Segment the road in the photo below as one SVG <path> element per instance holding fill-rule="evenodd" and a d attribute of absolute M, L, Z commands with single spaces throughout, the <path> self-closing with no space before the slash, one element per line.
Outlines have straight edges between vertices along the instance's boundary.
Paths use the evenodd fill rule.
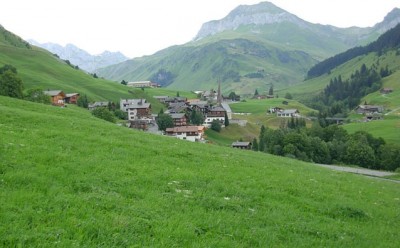
<path fill-rule="evenodd" d="M 397 174 L 396 173 L 384 171 L 380 171 L 367 169 L 361 168 L 348 167 L 332 165 L 319 164 L 315 164 L 315 165 L 326 168 L 338 171 L 342 171 L 345 172 L 358 174 L 363 175 L 370 177 L 378 178 L 384 180 L 400 183 L 400 181 L 398 180 L 384 178 L 382 177 L 389 176 Z"/>

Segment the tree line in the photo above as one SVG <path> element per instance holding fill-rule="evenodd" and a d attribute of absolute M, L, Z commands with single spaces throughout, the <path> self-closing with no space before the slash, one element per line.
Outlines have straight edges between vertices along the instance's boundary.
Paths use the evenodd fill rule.
<path fill-rule="evenodd" d="M 346 130 L 336 125 L 330 125 L 326 127 L 322 127 L 316 120 L 310 128 L 305 127 L 305 122 L 300 120 L 296 121 L 293 118 L 276 130 L 262 126 L 260 132 L 258 139 L 253 139 L 253 150 L 286 157 L 294 158 L 305 161 L 326 164 L 340 164 L 357 165 L 365 168 L 389 170 L 393 171 L 400 167 L 400 147 L 392 144 L 388 144 L 381 138 L 376 138 L 364 131 L 359 131 L 353 134 L 349 134 Z"/>
<path fill-rule="evenodd" d="M 360 104 L 362 97 L 378 90 L 382 87 L 381 79 L 393 73 L 387 67 L 378 69 L 378 66 L 374 64 L 369 69 L 364 63 L 362 66 L 351 75 L 349 79 L 345 80 L 342 79 L 341 75 L 330 80 L 330 82 L 320 94 L 308 103 L 309 106 L 318 110 L 321 117 L 333 116 L 338 117 L 346 117 L 348 112 L 350 111 Z"/>

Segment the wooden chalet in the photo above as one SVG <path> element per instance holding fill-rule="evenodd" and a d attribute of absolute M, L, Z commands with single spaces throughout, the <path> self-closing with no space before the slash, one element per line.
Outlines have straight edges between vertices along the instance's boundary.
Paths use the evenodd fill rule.
<path fill-rule="evenodd" d="M 65 103 L 73 104 L 77 104 L 78 99 L 80 95 L 79 93 L 67 93 L 65 97 Z"/>
<path fill-rule="evenodd" d="M 172 117 L 174 123 L 174 127 L 182 126 L 186 126 L 188 121 L 187 118 L 186 114 L 184 113 L 170 113 L 172 114 L 168 114 Z"/>
<path fill-rule="evenodd" d="M 250 150 L 252 147 L 252 143 L 250 142 L 233 142 L 231 146 L 233 148 L 243 149 Z"/>
<path fill-rule="evenodd" d="M 45 95 L 47 95 L 51 97 L 51 102 L 53 105 L 60 106 L 64 106 L 65 102 L 65 100 L 66 94 L 61 90 L 46 90 L 48 91 L 43 91 Z"/>
<path fill-rule="evenodd" d="M 203 140 L 204 132 L 205 128 L 201 126 L 179 126 L 181 127 L 167 128 L 166 131 L 166 135 L 178 138 L 184 140 L 193 141 L 191 142 L 201 141 Z"/>

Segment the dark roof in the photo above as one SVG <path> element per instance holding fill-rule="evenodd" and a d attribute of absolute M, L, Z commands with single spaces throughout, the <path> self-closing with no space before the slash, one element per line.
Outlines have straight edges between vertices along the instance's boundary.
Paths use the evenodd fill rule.
<path fill-rule="evenodd" d="M 252 142 L 234 142 L 233 141 L 232 146 L 236 146 L 245 147 L 246 145 L 246 147 L 252 144 L 250 143 Z"/>
<path fill-rule="evenodd" d="M 186 115 L 183 113 L 170 113 L 169 115 L 174 119 L 180 119 L 184 117 Z"/>
<path fill-rule="evenodd" d="M 142 102 L 134 102 L 136 103 L 128 104 L 130 105 L 126 108 L 131 109 L 137 109 L 150 108 L 151 103 L 150 105 L 150 103 Z"/>
<path fill-rule="evenodd" d="M 173 133 L 182 132 L 198 132 L 199 130 L 198 126 L 180 126 L 182 127 L 178 127 L 168 128 L 167 127 L 166 132 L 175 132 Z"/>

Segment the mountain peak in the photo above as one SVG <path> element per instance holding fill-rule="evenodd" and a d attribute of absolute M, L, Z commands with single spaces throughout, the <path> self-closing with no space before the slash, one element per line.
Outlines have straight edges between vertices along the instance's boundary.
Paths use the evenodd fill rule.
<path fill-rule="evenodd" d="M 302 21 L 298 17 L 280 8 L 269 2 L 263 2 L 253 5 L 241 5 L 236 8 L 229 13 L 226 17 L 220 20 L 216 20 L 208 22 L 202 25 L 200 30 L 194 40 L 198 40 L 224 31 L 230 30 L 234 30 L 243 25 L 260 25 L 284 22 L 285 21 L 293 22 L 297 22 Z"/>
<path fill-rule="evenodd" d="M 399 23 L 400 23 L 400 9 L 398 8 L 394 8 L 393 10 L 386 15 L 383 21 L 377 24 L 376 24 L 374 28 L 379 32 L 382 33 L 394 27 Z"/>

